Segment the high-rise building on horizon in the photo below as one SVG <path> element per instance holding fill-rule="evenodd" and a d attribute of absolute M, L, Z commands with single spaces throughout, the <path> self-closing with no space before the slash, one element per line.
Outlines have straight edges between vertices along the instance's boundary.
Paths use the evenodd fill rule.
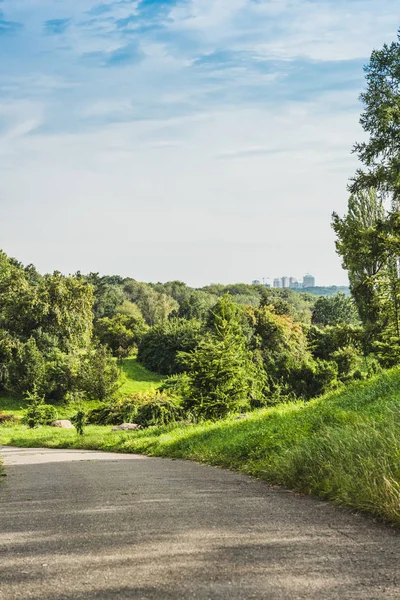
<path fill-rule="evenodd" d="M 309 274 L 304 275 L 303 280 L 303 288 L 315 287 L 315 282 L 316 284 L 315 278 L 314 276 L 308 273 Z"/>
<path fill-rule="evenodd" d="M 281 278 L 281 286 L 284 290 L 285 289 L 289 288 L 290 284 L 290 278 L 285 276 Z"/>
<path fill-rule="evenodd" d="M 275 278 L 273 282 L 273 287 L 276 288 L 281 288 L 282 286 L 282 282 L 280 278 Z"/>

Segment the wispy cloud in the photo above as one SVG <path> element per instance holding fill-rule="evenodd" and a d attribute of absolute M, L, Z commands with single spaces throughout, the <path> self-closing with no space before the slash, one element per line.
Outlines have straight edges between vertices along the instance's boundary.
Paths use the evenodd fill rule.
<path fill-rule="evenodd" d="M 0 36 L 5 35 L 13 35 L 20 31 L 23 27 L 22 23 L 15 21 L 8 20 L 4 18 L 4 13 L 0 10 Z"/>
<path fill-rule="evenodd" d="M 71 24 L 73 20 L 70 18 L 65 18 L 61 19 L 55 19 L 47 20 L 44 24 L 44 29 L 46 34 L 51 35 L 59 35 L 65 33 Z"/>
<path fill-rule="evenodd" d="M 356 163 L 349 150 L 358 135 L 359 94 L 364 84 L 362 67 L 373 48 L 395 38 L 399 12 L 398 0 L 211 0 L 72 0 L 68 3 L 54 0 L 20 0 L 0 3 L 0 53 L 8 59 L 0 61 L 0 147 L 2 170 L 0 201 L 20 207 L 30 198 L 42 220 L 50 219 L 49 229 L 60 227 L 56 207 L 72 202 L 71 214 L 97 215 L 107 230 L 111 203 L 130 220 L 154 221 L 154 228 L 138 232 L 140 240 L 149 244 L 151 235 L 167 243 L 169 235 L 188 244 L 197 236 L 215 248 L 221 243 L 232 244 L 238 239 L 261 241 L 270 235 L 279 257 L 285 253 L 278 234 L 286 228 L 299 247 L 290 256 L 301 255 L 305 228 L 313 228 L 330 240 L 329 217 L 332 208 L 339 210 L 346 200 L 346 182 Z M 237 252 L 238 280 L 251 268 L 259 275 L 265 256 L 254 256 L 251 266 Z M 9 207 L 7 241 L 19 240 L 21 219 Z M 340 276 L 331 241 L 331 250 L 321 251 L 321 273 L 327 266 Z M 315 251 L 304 249 L 301 261 L 312 270 Z M 127 240 L 121 262 L 129 255 L 131 232 L 122 225 Z M 194 271 L 201 273 L 203 256 L 192 255 Z M 193 270 L 188 261 L 185 273 L 170 273 L 189 280 Z M 121 236 L 110 233 L 110 247 L 117 248 Z M 148 278 L 162 278 L 153 261 Z M 284 213 L 296 214 L 295 222 L 289 226 Z M 206 261 L 210 270 L 218 265 L 209 256 Z M 208 279 L 224 279 L 215 271 Z M 302 210 L 310 219 L 302 221 Z"/>

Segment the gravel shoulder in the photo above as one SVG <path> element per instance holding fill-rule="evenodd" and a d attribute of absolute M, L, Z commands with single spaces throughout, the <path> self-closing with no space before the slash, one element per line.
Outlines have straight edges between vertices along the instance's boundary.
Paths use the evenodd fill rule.
<path fill-rule="evenodd" d="M 239 474 L 189 462 L 101 452 L 1 447 L 0 452 L 8 475 L 0 482 L 0 600 L 73 600 L 133 598 L 137 600 L 194 598 L 203 599 L 363 599 L 400 598 L 400 530 L 376 522 L 370 518 L 336 509 L 327 503 L 279 489 Z"/>

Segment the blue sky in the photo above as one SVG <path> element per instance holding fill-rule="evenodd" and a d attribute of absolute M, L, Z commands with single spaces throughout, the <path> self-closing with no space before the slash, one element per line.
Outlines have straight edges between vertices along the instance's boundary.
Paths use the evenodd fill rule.
<path fill-rule="evenodd" d="M 362 68 L 373 48 L 395 39 L 400 20 L 399 0 L 107 0 L 101 3 L 90 0 L 2 0 L 0 4 L 0 247 L 24 262 L 34 262 L 42 270 L 115 272 L 147 281 L 180 279 L 199 286 L 214 281 L 229 282 L 313 272 L 321 284 L 347 282 L 335 252 L 329 217 L 333 210 L 344 212 L 347 199 L 346 183 L 358 164 L 350 152 L 353 143 L 361 138 L 358 96 L 364 85 Z"/>

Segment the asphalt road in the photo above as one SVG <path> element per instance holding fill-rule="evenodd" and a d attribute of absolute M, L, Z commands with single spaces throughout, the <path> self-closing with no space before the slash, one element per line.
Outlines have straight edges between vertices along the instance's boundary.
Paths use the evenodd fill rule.
<path fill-rule="evenodd" d="M 0 600 L 145 599 L 291 599 L 367 599 L 400 598 L 400 531 L 375 522 L 370 518 L 354 515 L 315 500 L 271 487 L 242 475 L 188 462 L 84 451 L 24 450 L 3 447 L 0 452 L 4 457 L 8 475 L 0 483 Z"/>

